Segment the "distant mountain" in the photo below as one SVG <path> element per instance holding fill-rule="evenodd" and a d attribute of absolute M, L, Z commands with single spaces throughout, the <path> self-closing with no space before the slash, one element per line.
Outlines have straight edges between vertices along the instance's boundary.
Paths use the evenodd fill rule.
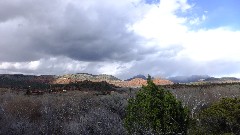
<path fill-rule="evenodd" d="M 224 77 L 220 78 L 210 77 L 211 78 L 204 79 L 203 82 L 218 83 L 227 83 L 236 82 L 240 82 L 240 79 L 233 77 Z"/>
<path fill-rule="evenodd" d="M 197 82 L 201 80 L 205 80 L 211 77 L 207 75 L 193 75 L 191 76 L 183 76 L 169 77 L 168 79 L 173 82 L 176 83 L 184 83 Z"/>
<path fill-rule="evenodd" d="M 139 74 L 140 75 L 137 75 L 133 77 L 126 80 L 124 81 L 130 81 L 134 79 L 139 78 L 145 80 L 147 80 L 147 77 L 143 75 Z"/>
<path fill-rule="evenodd" d="M 50 84 L 66 84 L 79 83 L 87 81 L 94 82 L 106 82 L 113 85 L 123 87 L 140 87 L 147 84 L 147 78 L 143 75 L 138 75 L 133 77 L 133 78 L 123 81 L 114 76 L 105 74 L 95 75 L 87 73 L 78 73 L 76 74 L 67 74 L 58 76 L 50 75 L 43 75 L 39 76 L 33 75 L 13 74 L 0 74 L 0 87 L 10 87 L 14 86 L 19 88 L 31 86 L 39 86 L 44 85 L 44 87 L 50 86 L 48 85 Z M 172 84 L 172 82 L 168 80 L 164 79 L 157 78 L 155 79 L 153 78 L 154 83 L 158 85 L 161 85 Z"/>
<path fill-rule="evenodd" d="M 240 82 L 240 79 L 233 77 L 223 77 L 221 78 L 211 77 L 207 75 L 194 75 L 190 76 L 183 76 L 169 77 L 168 79 L 173 82 L 176 83 L 188 83 L 195 82 L 216 83 L 227 83 L 236 82 Z"/>

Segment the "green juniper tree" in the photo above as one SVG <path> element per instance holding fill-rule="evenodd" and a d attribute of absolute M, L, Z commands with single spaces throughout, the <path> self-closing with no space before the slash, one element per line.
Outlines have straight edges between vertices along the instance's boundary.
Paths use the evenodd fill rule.
<path fill-rule="evenodd" d="M 160 88 L 153 83 L 150 76 L 148 75 L 147 86 L 143 86 L 141 90 L 137 94 L 135 98 L 130 99 L 127 108 L 127 114 L 125 120 L 125 126 L 129 134 L 187 134 L 187 131 L 189 119 L 189 110 L 183 107 L 181 102 L 177 100 L 170 92 L 162 88 Z"/>
<path fill-rule="evenodd" d="M 240 132 L 240 98 L 224 98 L 220 100 L 220 101 L 213 104 L 208 108 L 207 108 L 200 113 L 199 118 L 200 123 L 199 127 L 203 127 L 201 129 L 201 131 L 199 134 L 224 134 L 234 134 L 238 135 Z"/>

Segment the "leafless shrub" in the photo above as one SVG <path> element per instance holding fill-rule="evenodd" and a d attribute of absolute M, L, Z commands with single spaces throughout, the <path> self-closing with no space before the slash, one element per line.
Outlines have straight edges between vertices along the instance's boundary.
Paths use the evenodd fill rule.
<path fill-rule="evenodd" d="M 191 111 L 192 115 L 192 117 L 198 112 L 204 108 L 205 108 L 214 102 L 218 101 L 222 98 L 227 97 L 236 97 L 240 96 L 240 84 L 238 83 L 234 84 L 214 84 L 194 85 L 188 85 L 170 86 L 166 86 L 177 98 L 178 99 L 182 101 L 184 105 L 188 106 Z"/>
<path fill-rule="evenodd" d="M 96 96 L 95 91 L 69 91 L 66 93 L 55 93 L 45 94 L 41 96 L 35 95 L 24 95 L 24 92 L 15 93 L 10 90 L 1 91 L 0 96 L 0 134 L 3 135 L 27 134 L 25 135 L 40 134 L 113 134 L 126 134 L 126 130 L 123 126 L 123 119 L 125 116 L 125 109 L 127 105 L 127 101 L 130 97 L 134 97 L 138 89 L 121 88 L 121 93 L 113 92 L 109 95 L 100 95 Z M 176 97 L 182 101 L 184 105 L 190 107 L 193 117 L 201 109 L 224 97 L 231 97 L 240 96 L 240 84 L 226 84 L 220 85 L 193 86 L 189 85 L 189 86 L 180 85 L 176 87 L 170 86 L 163 86 L 172 92 Z"/>

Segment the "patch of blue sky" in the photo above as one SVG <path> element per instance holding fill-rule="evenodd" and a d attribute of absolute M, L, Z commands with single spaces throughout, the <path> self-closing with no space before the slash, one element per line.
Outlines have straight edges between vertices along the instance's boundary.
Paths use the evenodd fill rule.
<path fill-rule="evenodd" d="M 145 0 L 145 3 L 150 4 L 156 4 L 160 3 L 160 0 Z"/>
<path fill-rule="evenodd" d="M 189 0 L 190 5 L 194 5 L 190 12 L 182 13 L 178 13 L 178 15 L 183 16 L 189 18 L 195 18 L 199 17 L 201 21 L 202 14 L 203 15 L 206 16 L 205 20 L 202 21 L 197 25 L 191 27 L 196 28 L 204 28 L 208 29 L 222 27 L 228 27 L 236 30 L 240 30 L 240 10 L 239 5 L 240 7 L 240 1 L 238 0 Z"/>

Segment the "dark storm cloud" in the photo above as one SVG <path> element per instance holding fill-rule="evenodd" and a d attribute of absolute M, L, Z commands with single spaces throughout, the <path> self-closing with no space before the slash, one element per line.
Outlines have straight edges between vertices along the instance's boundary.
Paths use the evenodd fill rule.
<path fill-rule="evenodd" d="M 15 18 L 24 17 L 28 17 L 28 18 L 32 16 L 33 17 L 40 14 L 45 10 L 45 11 L 47 10 L 48 2 L 46 1 L 41 1 L 23 0 L 1 0 L 0 3 L 0 22 L 3 22 L 14 19 Z"/>
<path fill-rule="evenodd" d="M 175 1 L 163 0 L 158 7 L 148 3 L 152 3 L 151 1 L 133 0 L 122 0 L 118 1 L 108 0 L 0 0 L 0 73 L 52 74 L 62 74 L 84 72 L 95 74 L 107 73 L 115 75 L 122 79 L 126 79 L 138 74 L 158 76 L 192 75 L 193 74 L 224 75 L 237 73 L 240 67 L 237 50 L 239 31 L 234 32 L 222 29 L 191 31 L 189 27 L 181 23 L 185 18 L 178 17 L 174 11 L 188 7 L 187 2 L 182 5 Z M 137 33 L 146 37 L 137 36 Z M 198 51 L 203 51 L 203 53 L 198 54 Z M 215 47 L 219 51 L 214 52 Z M 222 58 L 226 59 L 230 61 L 221 60 Z M 214 48 L 213 51 L 207 47 Z M 225 44 L 228 45 L 225 50 Z M 218 55 L 220 52 L 223 56 Z M 211 45 L 219 45 L 217 47 Z"/>
<path fill-rule="evenodd" d="M 0 2 L 0 29 L 0 35 L 2 38 L 0 42 L 1 47 L 0 54 L 0 61 L 11 61 L 15 62 L 37 60 L 46 57 L 65 56 L 76 60 L 87 61 L 124 61 L 139 60 L 146 54 L 155 49 L 149 48 L 147 49 L 143 47 L 145 41 L 140 37 L 129 30 L 127 26 L 131 24 L 136 16 L 133 12 L 126 12 L 126 10 L 138 10 L 129 2 L 123 2 L 119 5 L 113 3 L 109 1 L 104 1 L 94 2 L 96 1 L 82 2 L 70 1 L 68 2 L 59 0 L 49 1 L 44 0 L 38 2 L 34 2 L 30 0 L 25 0 L 23 1 L 18 0 L 8 1 Z M 58 5 L 56 6 L 49 6 L 51 5 Z"/>
<path fill-rule="evenodd" d="M 138 73 L 145 69 L 141 69 L 152 63 L 146 57 L 153 55 L 162 59 L 174 56 L 181 48 L 174 46 L 166 49 L 156 48 L 157 45 L 151 45 L 151 47 L 147 45 L 148 41 L 133 32 L 129 28 L 132 24 L 141 19 L 141 8 L 136 7 L 136 5 L 129 1 L 113 2 L 109 0 L 90 1 L 58 0 L 49 1 L 45 0 L 40 1 L 24 0 L 16 0 L 6 1 L 0 2 L 0 53 L 0 62 L 9 62 L 0 65 L 0 73 L 15 73 L 38 74 L 59 74 L 83 72 L 98 74 L 103 72 L 99 69 L 105 66 L 105 64 L 109 65 L 113 62 L 118 62 L 119 66 L 114 69 L 109 68 L 109 70 L 115 70 L 119 74 L 118 70 L 129 69 L 123 64 L 127 64 L 132 61 L 143 63 L 134 65 L 135 71 L 132 73 Z M 31 61 L 39 61 L 39 63 L 32 68 Z M 123 75 L 124 78 L 130 75 Z M 136 66 L 141 66 L 141 68 Z"/>

